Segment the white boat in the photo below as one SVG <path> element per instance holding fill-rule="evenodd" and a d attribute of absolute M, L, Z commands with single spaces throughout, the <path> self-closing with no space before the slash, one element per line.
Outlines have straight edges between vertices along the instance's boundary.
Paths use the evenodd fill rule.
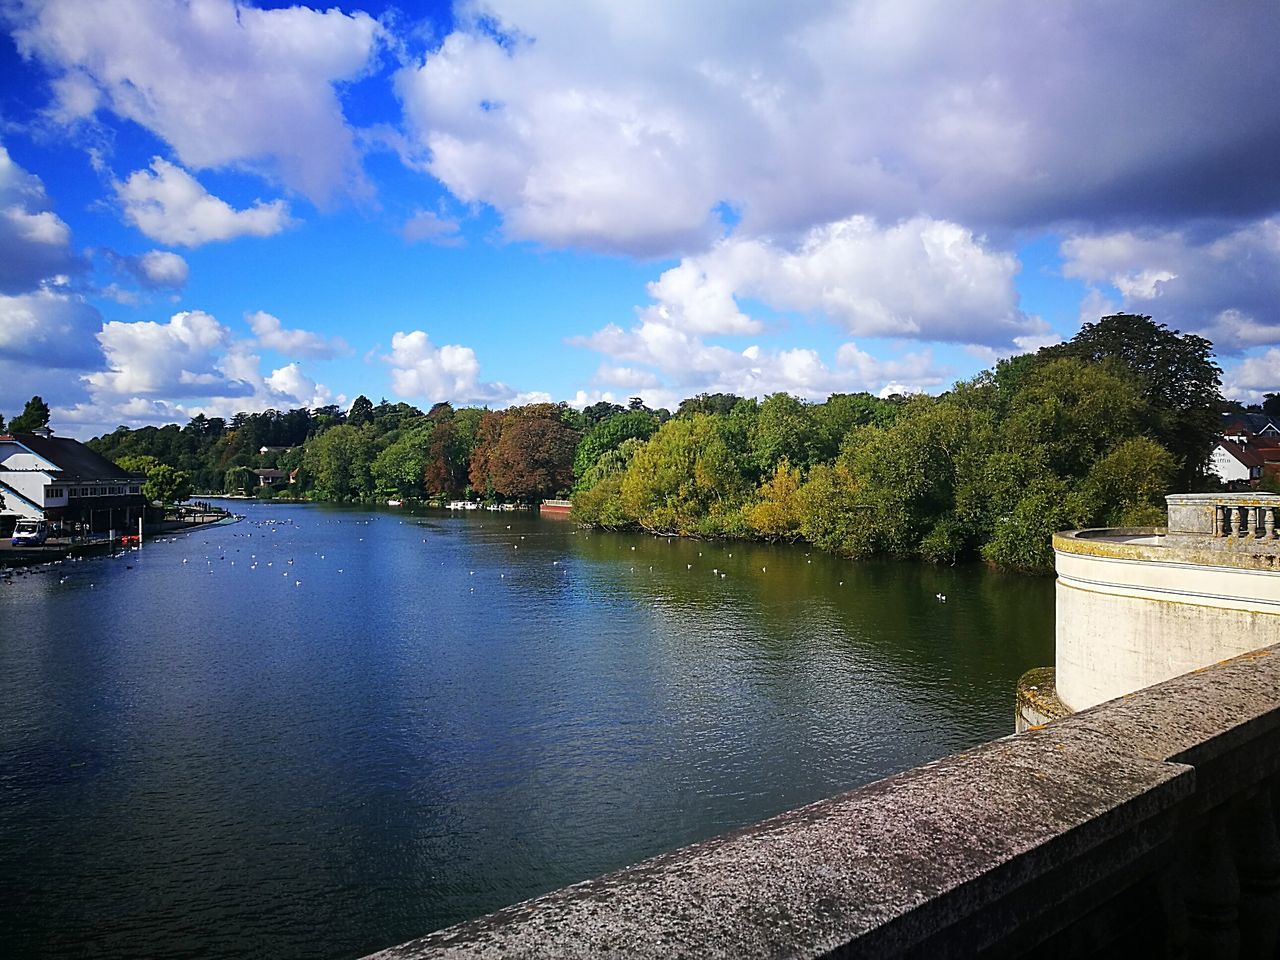
<path fill-rule="evenodd" d="M 386 502 L 388 507 L 398 507 L 403 506 L 403 501 L 399 499 L 388 499 Z"/>

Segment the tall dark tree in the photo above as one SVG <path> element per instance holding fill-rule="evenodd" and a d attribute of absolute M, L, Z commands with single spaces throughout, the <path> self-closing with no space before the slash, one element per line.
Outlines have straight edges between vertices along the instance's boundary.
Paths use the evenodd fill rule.
<path fill-rule="evenodd" d="M 682 400 L 677 410 L 676 416 L 690 416 L 697 413 L 714 414 L 728 414 L 741 399 L 736 395 L 728 393 L 717 393 L 713 394 L 703 393 L 693 397 Z"/>
<path fill-rule="evenodd" d="M 358 428 L 373 420 L 374 412 L 374 405 L 366 396 L 360 395 L 353 402 L 347 416 L 347 424 Z"/>
<path fill-rule="evenodd" d="M 1274 418 L 1280 417 L 1280 393 L 1266 393 L 1262 405 L 1262 412 Z"/>
<path fill-rule="evenodd" d="M 11 432 L 29 432 L 47 426 L 50 420 L 50 408 L 40 396 L 36 395 L 27 402 L 22 413 L 11 421 L 9 428 Z"/>
<path fill-rule="evenodd" d="M 1143 315 L 1116 314 L 1085 325 L 1069 342 L 1042 349 L 1037 357 L 1045 360 L 1073 357 L 1090 361 L 1119 363 L 1134 378 L 1144 398 L 1151 404 L 1152 415 L 1144 431 L 1173 454 L 1178 466 L 1176 483 L 1184 489 L 1195 489 L 1202 477 L 1219 428 L 1219 412 L 1222 407 L 1221 370 L 1213 360 L 1211 341 L 1193 334 L 1183 334 Z"/>

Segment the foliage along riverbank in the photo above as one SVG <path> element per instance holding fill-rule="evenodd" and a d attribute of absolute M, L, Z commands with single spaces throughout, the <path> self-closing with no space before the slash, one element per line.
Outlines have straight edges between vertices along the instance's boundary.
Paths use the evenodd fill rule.
<path fill-rule="evenodd" d="M 1141 525 L 1161 522 L 1166 492 L 1199 488 L 1224 404 L 1210 342 L 1137 316 L 1119 314 L 1085 326 L 1073 340 L 1006 361 L 936 398 L 839 394 L 813 404 L 779 392 L 760 401 L 725 394 L 703 395 L 684 401 L 676 412 L 602 403 L 577 411 L 564 404 L 537 404 L 494 411 L 437 404 L 426 413 L 408 404 L 373 403 L 360 396 L 345 415 L 336 408 L 236 415 L 230 422 L 199 416 L 183 427 L 120 429 L 90 444 L 115 461 L 147 470 L 159 462 L 189 473 L 199 490 L 251 491 L 260 480 L 254 469 L 275 468 L 274 490 L 296 498 L 337 501 L 468 496 L 526 501 L 572 493 L 576 518 L 588 524 L 687 536 L 805 540 L 820 548 L 854 557 L 885 555 L 947 562 L 978 557 L 1001 566 L 1032 569 L 1051 567 L 1050 535 L 1057 529 L 1094 525 Z"/>

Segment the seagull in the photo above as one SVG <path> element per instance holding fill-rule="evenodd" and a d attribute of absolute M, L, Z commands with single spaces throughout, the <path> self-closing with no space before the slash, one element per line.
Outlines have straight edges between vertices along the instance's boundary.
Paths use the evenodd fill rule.
<path fill-rule="evenodd" d="M 936 594 L 936 599 L 940 602 L 945 603 L 947 599 L 946 595 L 941 593 Z"/>

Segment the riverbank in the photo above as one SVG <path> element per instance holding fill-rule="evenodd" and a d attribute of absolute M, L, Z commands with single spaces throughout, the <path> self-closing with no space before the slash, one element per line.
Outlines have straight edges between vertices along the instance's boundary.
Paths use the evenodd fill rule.
<path fill-rule="evenodd" d="M 66 559 L 112 555 L 122 550 L 139 548 L 138 535 L 121 532 L 117 535 L 88 538 L 51 538 L 43 544 L 14 546 L 8 538 L 0 542 L 0 567 L 13 567 L 45 564 Z M 201 511 L 181 515 L 144 528 L 143 541 L 206 527 L 238 522 L 244 518 L 226 511 Z"/>

